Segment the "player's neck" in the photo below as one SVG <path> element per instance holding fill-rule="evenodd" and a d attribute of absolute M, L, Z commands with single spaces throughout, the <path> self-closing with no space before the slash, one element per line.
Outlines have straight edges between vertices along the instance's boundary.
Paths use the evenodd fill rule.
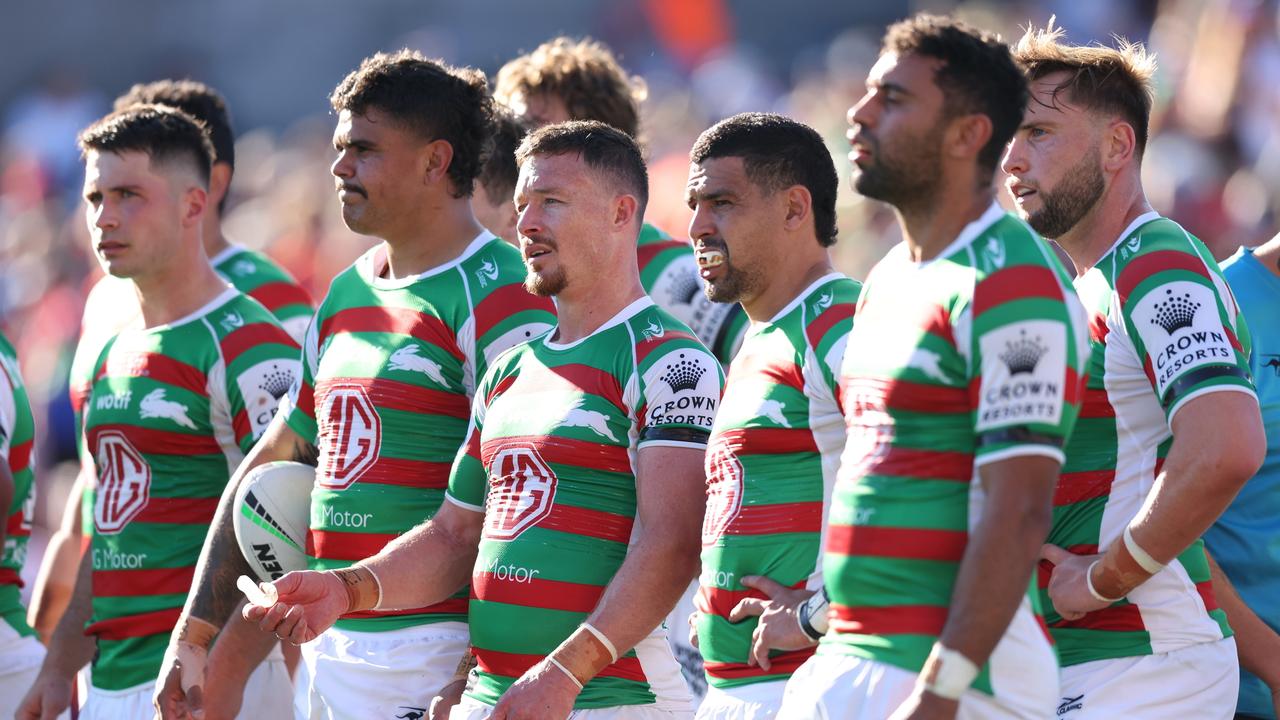
<path fill-rule="evenodd" d="M 1267 242 L 1253 250 L 1253 256 L 1265 267 L 1275 275 L 1280 276 L 1280 235 L 1277 235 Z"/>
<path fill-rule="evenodd" d="M 207 213 L 209 216 L 203 225 L 202 230 L 203 243 L 206 256 L 212 258 L 224 251 L 231 245 L 222 233 L 221 222 L 215 207 L 213 213 Z"/>
<path fill-rule="evenodd" d="M 1134 179 L 1122 181 L 1118 179 L 1107 190 L 1090 211 L 1073 227 L 1056 240 L 1072 259 L 1076 267 L 1077 275 L 1081 276 L 1093 267 L 1119 239 L 1121 234 L 1135 219 L 1152 210 L 1139 183 Z"/>
<path fill-rule="evenodd" d="M 192 314 L 209 303 L 228 288 L 226 282 L 215 273 L 206 256 L 200 255 L 174 265 L 180 265 L 133 278 L 133 283 L 138 299 L 144 326 L 148 328 L 164 325 Z"/>
<path fill-rule="evenodd" d="M 966 226 L 980 218 L 989 208 L 994 200 L 994 188 L 989 186 L 976 192 L 966 188 L 961 192 L 956 192 L 961 188 L 947 189 L 944 182 L 935 196 L 917 206 L 895 208 L 912 260 L 916 262 L 922 262 L 934 259 L 956 239 Z"/>
<path fill-rule="evenodd" d="M 613 268 L 611 272 L 599 273 L 588 280 L 576 279 L 568 285 L 556 297 L 557 326 L 553 336 L 554 341 L 562 344 L 575 342 L 590 335 L 629 305 L 644 296 L 645 292 L 640 280 L 635 254 L 633 249 L 629 256 L 601 266 Z"/>
<path fill-rule="evenodd" d="M 770 269 L 768 279 L 763 290 L 753 298 L 743 298 L 740 303 L 752 322 L 767 322 L 776 316 L 815 282 L 834 270 L 825 247 L 820 256 L 810 256 L 807 252 L 800 262 L 782 262 Z M 811 237 L 806 240 L 816 245 L 816 239 Z"/>
<path fill-rule="evenodd" d="M 417 275 L 456 259 L 483 229 L 475 219 L 467 199 L 451 198 L 396 230 L 382 235 L 387 250 L 388 272 L 393 279 Z"/>

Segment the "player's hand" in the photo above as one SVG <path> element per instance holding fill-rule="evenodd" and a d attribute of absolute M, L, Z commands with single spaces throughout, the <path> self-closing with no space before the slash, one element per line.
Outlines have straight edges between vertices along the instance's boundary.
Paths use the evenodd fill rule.
<path fill-rule="evenodd" d="M 1088 613 L 1108 607 L 1109 603 L 1097 599 L 1089 591 L 1086 574 L 1093 563 L 1100 555 L 1077 555 L 1055 545 L 1044 544 L 1040 552 L 1040 558 L 1054 564 L 1047 591 L 1055 610 L 1064 620 L 1074 621 L 1084 617 Z"/>
<path fill-rule="evenodd" d="M 157 716 L 163 720 L 200 719 L 204 717 L 201 710 L 204 696 L 205 673 L 207 664 L 207 648 L 180 640 L 172 641 L 165 653 L 152 699 Z"/>
<path fill-rule="evenodd" d="M 890 715 L 890 720 L 954 720 L 958 711 L 959 701 L 943 698 L 917 686 L 911 695 Z"/>
<path fill-rule="evenodd" d="M 41 672 L 19 706 L 14 716 L 15 720 L 54 720 L 71 705 L 72 691 L 74 679 L 62 677 L 55 673 Z"/>
<path fill-rule="evenodd" d="M 770 670 L 769 649 L 777 649 L 787 651 L 812 647 L 816 643 L 808 638 L 800 629 L 797 617 L 797 607 L 813 594 L 812 590 L 788 588 L 764 576 L 745 576 L 740 580 L 743 586 L 763 592 L 769 599 L 747 598 L 741 601 L 730 611 L 729 622 L 738 622 L 748 617 L 759 616 L 759 621 L 752 635 L 752 644 L 748 659 L 748 665 L 757 665 L 764 671 Z"/>
<path fill-rule="evenodd" d="M 295 644 L 308 642 L 333 625 L 340 616 L 347 611 L 350 601 L 342 581 L 332 573 L 309 571 L 293 571 L 273 582 L 278 600 L 268 608 L 253 604 L 246 604 L 242 612 L 244 619 L 258 623 L 260 629 Z"/>
<path fill-rule="evenodd" d="M 697 624 L 699 620 L 700 612 L 695 611 L 689 615 L 687 620 L 688 626 L 688 640 L 690 645 L 695 649 L 699 649 L 698 640 Z"/>
<path fill-rule="evenodd" d="M 574 702 L 580 690 L 568 675 L 543 659 L 523 674 L 501 697 L 488 720 L 558 720 L 569 717 L 573 710 Z"/>
<path fill-rule="evenodd" d="M 428 720 L 447 720 L 453 707 L 459 703 L 463 692 L 466 686 L 467 679 L 463 677 L 453 681 L 443 687 L 439 694 L 430 702 Z"/>

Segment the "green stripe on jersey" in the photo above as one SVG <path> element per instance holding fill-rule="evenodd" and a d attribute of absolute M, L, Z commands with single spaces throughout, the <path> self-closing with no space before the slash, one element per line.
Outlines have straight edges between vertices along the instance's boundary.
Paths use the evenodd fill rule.
<path fill-rule="evenodd" d="M 13 483 L 13 494 L 8 506 L 0 509 L 4 511 L 3 521 L 7 530 L 0 553 L 0 613 L 21 636 L 34 633 L 26 622 L 17 587 L 27 555 L 28 541 L 31 533 L 36 491 L 33 472 L 33 456 L 35 427 L 27 390 L 22 378 L 16 351 L 4 335 L 0 333 L 0 461 L 6 464 Z"/>

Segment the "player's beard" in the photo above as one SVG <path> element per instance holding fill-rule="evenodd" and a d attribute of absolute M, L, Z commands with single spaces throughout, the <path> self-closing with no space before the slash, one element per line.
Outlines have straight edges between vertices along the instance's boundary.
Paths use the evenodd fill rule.
<path fill-rule="evenodd" d="M 1100 148 L 1095 144 L 1081 159 L 1077 164 L 1067 170 L 1062 179 L 1052 190 L 1037 189 L 1041 205 L 1040 210 L 1028 214 L 1025 219 L 1041 236 L 1052 239 L 1059 238 L 1071 230 L 1096 204 L 1105 190 L 1105 182 L 1100 163 Z"/>
<path fill-rule="evenodd" d="M 941 160 L 940 145 L 946 119 L 941 119 L 921 137 L 904 138 L 895 144 L 883 143 L 873 137 L 868 138 L 873 146 L 871 162 L 853 178 L 854 189 L 865 197 L 882 201 L 899 208 L 931 201 L 938 183 Z"/>
<path fill-rule="evenodd" d="M 549 297 L 557 295 L 563 291 L 568 283 L 562 267 L 556 266 L 555 268 L 541 273 L 528 272 L 524 284 L 526 291 L 532 294 L 542 297 Z"/>
<path fill-rule="evenodd" d="M 744 271 L 733 263 L 731 255 L 727 247 L 716 247 L 724 256 L 721 277 L 714 281 L 706 281 L 704 285 L 704 291 L 707 298 L 713 302 L 722 303 L 731 303 L 740 301 L 743 297 L 753 295 L 756 285 L 754 276 Z"/>

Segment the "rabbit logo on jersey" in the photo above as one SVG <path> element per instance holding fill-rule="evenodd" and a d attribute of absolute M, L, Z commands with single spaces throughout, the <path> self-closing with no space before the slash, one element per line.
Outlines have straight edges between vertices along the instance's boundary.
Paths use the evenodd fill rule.
<path fill-rule="evenodd" d="M 514 442 L 505 446 L 493 457 L 490 470 L 490 486 L 486 503 L 484 536 L 489 539 L 504 541 L 514 540 L 527 529 L 551 515 L 557 484 L 557 477 L 535 448 L 527 443 Z"/>
<path fill-rule="evenodd" d="M 1040 423 L 1057 424 L 1061 418 L 1066 388 L 1067 327 L 1063 322 L 1048 320 L 1028 320 L 1006 324 L 982 335 L 979 342 L 982 359 L 982 375 L 976 426 L 978 431 L 1015 424 Z"/>
<path fill-rule="evenodd" d="M 151 478 L 151 471 L 144 457 L 120 431 L 105 431 L 97 435 L 96 457 L 98 474 L 94 512 L 95 529 L 102 534 L 114 534 L 119 532 L 144 509 L 148 501 Z"/>
<path fill-rule="evenodd" d="M 256 439 L 260 437 L 276 413 L 281 399 L 290 389 L 300 375 L 298 361 L 276 359 L 263 360 L 247 369 L 238 376 L 237 383 L 243 399 L 246 413 L 250 426 L 252 437 Z"/>
<path fill-rule="evenodd" d="M 1175 281 L 1164 284 L 1148 293 L 1133 306 L 1132 321 L 1146 348 L 1155 378 L 1157 392 L 1162 398 L 1170 384 L 1185 372 L 1201 366 L 1214 364 L 1235 365 L 1235 355 L 1219 315 L 1217 298 L 1209 287 L 1192 281 Z"/>

